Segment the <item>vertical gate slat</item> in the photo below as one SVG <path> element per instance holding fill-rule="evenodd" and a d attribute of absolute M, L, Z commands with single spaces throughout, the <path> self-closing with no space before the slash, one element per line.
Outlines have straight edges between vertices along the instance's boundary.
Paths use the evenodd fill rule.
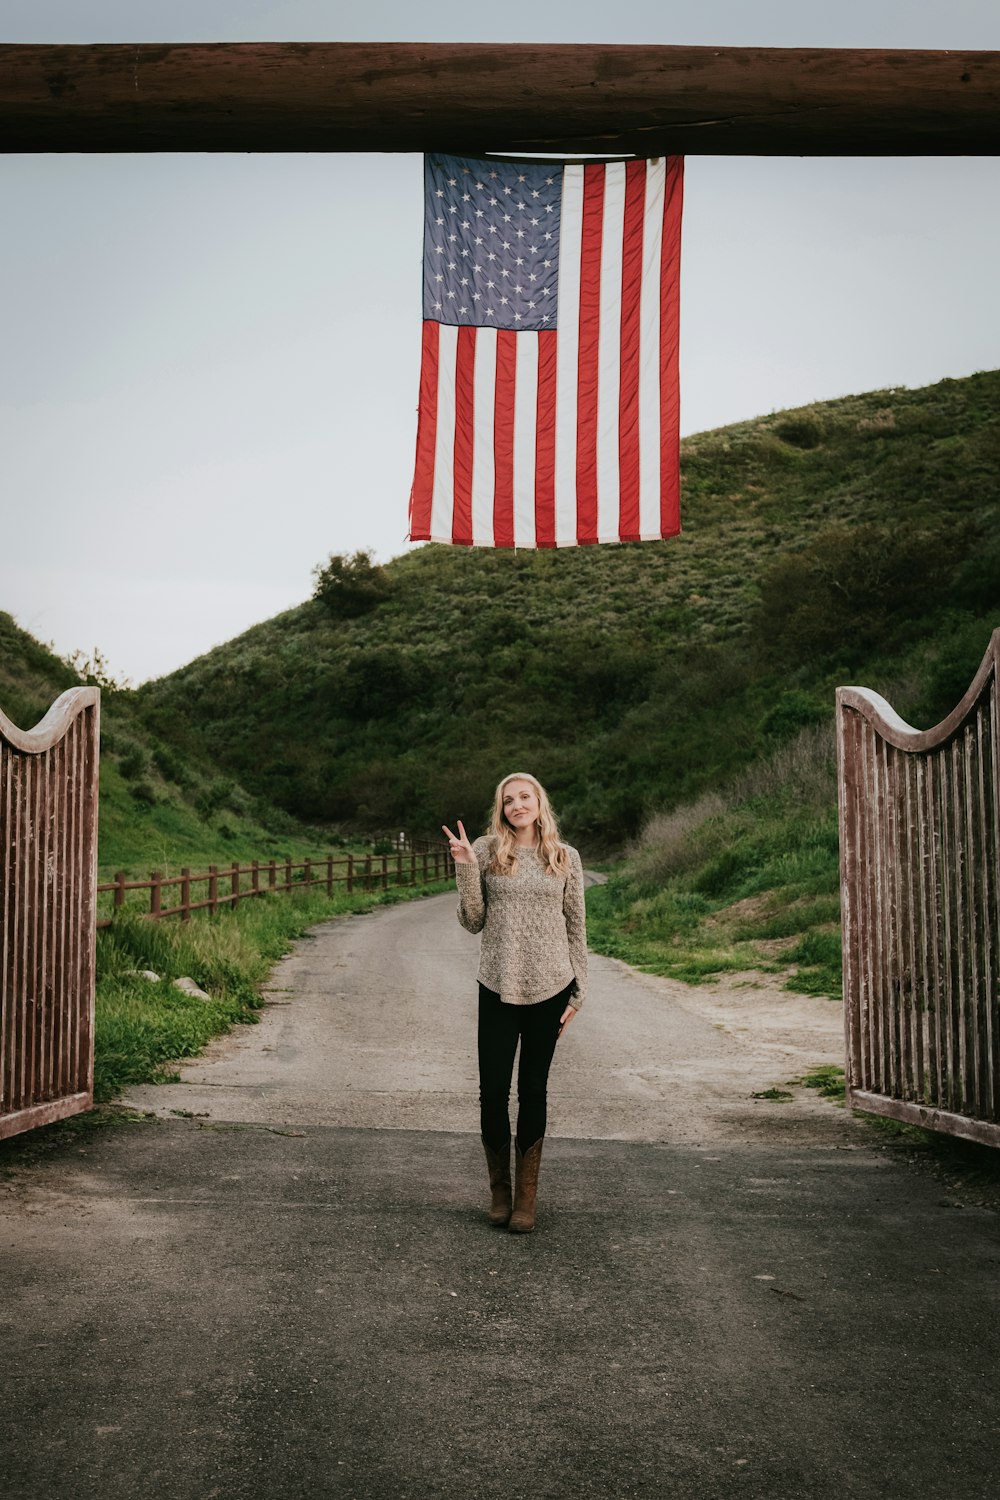
<path fill-rule="evenodd" d="M 842 907 L 844 993 L 860 994 L 862 980 L 859 962 L 860 949 L 861 855 L 859 847 L 863 837 L 859 818 L 860 741 L 862 720 L 856 712 L 846 711 L 837 717 L 841 883 L 844 896 Z M 864 1074 L 862 1055 L 862 1009 L 860 1005 L 844 1005 L 846 1072 L 848 1090 L 862 1087 Z M 425 850 L 423 857 L 424 881 L 427 881 L 428 856 Z"/>
<path fill-rule="evenodd" d="M 962 747 L 962 767 L 964 783 L 965 829 L 967 854 L 966 863 L 966 899 L 968 944 L 964 965 L 963 981 L 968 985 L 968 1070 L 970 1111 L 978 1117 L 983 1113 L 985 1092 L 982 1086 L 980 1032 L 981 991 L 979 968 L 981 953 L 979 921 L 982 870 L 980 861 L 981 841 L 977 834 L 982 825 L 974 756 L 975 726 L 980 711 L 977 706 L 975 720 L 966 725 Z"/>
<path fill-rule="evenodd" d="M 28 968 L 28 936 L 27 891 L 30 868 L 30 798 L 31 762 L 27 761 L 18 766 L 17 846 L 16 883 L 16 953 L 15 992 L 24 997 L 24 1002 L 15 1009 L 14 1072 L 12 1092 L 12 1108 L 19 1110 L 23 1107 L 25 1095 L 26 1030 L 28 1011 L 31 1001 Z"/>
<path fill-rule="evenodd" d="M 976 920 L 982 937 L 973 956 L 977 962 L 978 997 L 976 1020 L 977 1078 L 980 1111 L 988 1118 L 995 1118 L 995 1102 L 991 1067 L 992 1047 L 992 972 L 994 945 L 989 920 L 991 881 L 991 819 L 989 789 L 985 768 L 991 761 L 989 738 L 990 703 L 987 699 L 976 707 L 973 768 L 976 808 L 975 832 L 976 836 L 975 861 L 977 894 Z"/>
<path fill-rule="evenodd" d="M 12 917 L 9 898 L 12 891 L 13 858 L 12 854 L 13 790 L 10 766 L 10 751 L 0 737 L 0 811 L 3 815 L 0 830 L 0 932 L 0 995 L 12 994 L 11 971 L 13 959 L 12 930 Z M 0 1017 L 0 1114 L 8 1110 L 10 1090 L 9 1071 L 11 1055 L 9 1029 L 11 1007 L 4 1005 Z"/>
<path fill-rule="evenodd" d="M 950 867 L 953 910 L 951 957 L 952 991 L 952 1030 L 954 1041 L 954 1064 L 955 1096 L 953 1108 L 960 1112 L 968 1112 L 968 1056 L 966 1022 L 967 1003 L 966 988 L 963 982 L 963 956 L 966 940 L 965 880 L 967 859 L 964 837 L 964 816 L 959 741 L 952 740 L 947 758 L 952 842 Z"/>
<path fill-rule="evenodd" d="M 858 842 L 858 888 L 856 896 L 859 913 L 858 945 L 859 1029 L 862 1052 L 862 1067 L 857 1086 L 866 1090 L 874 1087 L 875 1071 L 871 965 L 868 960 L 871 950 L 873 923 L 873 898 L 870 875 L 872 865 L 869 784 L 869 725 L 859 715 L 857 795 L 855 801 Z"/>
<path fill-rule="evenodd" d="M 901 828 L 901 891 L 904 898 L 900 937 L 901 969 L 904 985 L 903 997 L 909 1064 L 906 1092 L 911 1099 L 921 1099 L 923 1091 L 923 1053 L 920 1023 L 922 1015 L 917 982 L 915 927 L 916 919 L 915 885 L 916 843 L 913 810 L 914 802 L 912 785 L 915 765 L 909 757 L 899 756 L 902 791 Z"/>
<path fill-rule="evenodd" d="M 993 950 L 996 966 L 991 971 L 994 992 L 992 997 L 993 1045 L 990 1062 L 995 1112 L 994 1118 L 1000 1118 L 1000 974 L 998 970 L 1000 966 L 1000 679 L 1000 644 L 994 635 L 993 671 L 989 694 L 992 762 L 992 857 L 993 887 L 991 909 L 991 929 L 994 935 Z"/>

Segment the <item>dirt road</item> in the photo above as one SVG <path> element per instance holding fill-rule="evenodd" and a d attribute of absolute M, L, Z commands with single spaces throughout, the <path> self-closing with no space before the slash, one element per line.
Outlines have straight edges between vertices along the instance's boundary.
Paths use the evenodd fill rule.
<path fill-rule="evenodd" d="M 472 1132 L 476 1127 L 475 1003 L 478 944 L 455 920 L 455 899 L 448 894 L 316 929 L 275 971 L 262 1021 L 218 1042 L 203 1057 L 182 1068 L 182 1084 L 131 1090 L 129 1100 L 164 1117 L 179 1108 L 216 1120 Z M 852 1137 L 850 1122 L 807 1088 L 792 1087 L 793 1101 L 776 1104 L 751 1097 L 775 1085 L 784 1089 L 815 1065 L 843 1060 L 841 1008 L 828 1001 L 732 981 L 699 988 L 637 973 L 619 962 L 591 955 L 592 996 L 559 1044 L 552 1075 L 550 1133 L 563 1137 L 712 1144 L 790 1139 L 831 1147 Z"/>

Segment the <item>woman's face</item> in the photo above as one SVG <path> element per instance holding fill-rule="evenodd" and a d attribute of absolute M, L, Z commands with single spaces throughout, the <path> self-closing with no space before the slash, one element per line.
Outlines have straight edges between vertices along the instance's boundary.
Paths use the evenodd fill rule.
<path fill-rule="evenodd" d="M 531 783 L 523 780 L 513 780 L 505 785 L 502 795 L 502 803 L 504 816 L 515 832 L 534 827 L 540 812 L 539 800 L 535 789 Z"/>

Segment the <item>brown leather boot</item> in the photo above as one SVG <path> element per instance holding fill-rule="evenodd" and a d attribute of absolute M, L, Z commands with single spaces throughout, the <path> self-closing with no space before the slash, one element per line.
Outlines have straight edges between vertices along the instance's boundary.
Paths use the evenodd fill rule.
<path fill-rule="evenodd" d="M 516 1144 L 516 1166 L 514 1204 L 508 1227 L 511 1232 L 523 1233 L 532 1231 L 535 1226 L 537 1187 L 543 1141 L 541 1137 L 524 1154 Z"/>
<path fill-rule="evenodd" d="M 483 1144 L 487 1161 L 492 1199 L 488 1215 L 490 1224 L 499 1227 L 505 1227 L 510 1219 L 512 1210 L 511 1172 L 510 1163 L 510 1141 L 499 1151 L 492 1151 L 484 1139 Z"/>

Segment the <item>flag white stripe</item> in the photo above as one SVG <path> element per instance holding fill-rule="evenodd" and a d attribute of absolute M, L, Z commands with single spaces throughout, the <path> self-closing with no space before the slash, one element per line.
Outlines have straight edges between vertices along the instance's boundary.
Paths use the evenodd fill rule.
<path fill-rule="evenodd" d="M 557 546 L 575 545 L 577 528 L 576 477 L 578 419 L 577 412 L 579 330 L 580 264 L 582 237 L 584 169 L 582 165 L 567 165 L 564 170 L 560 225 L 559 266 L 557 289 L 557 365 L 555 433 L 555 537 Z"/>
<path fill-rule="evenodd" d="M 494 508 L 495 486 L 494 431 L 497 329 L 479 328 L 476 333 L 473 393 L 475 415 L 471 505 L 473 545 L 494 546 Z"/>
<path fill-rule="evenodd" d="M 436 430 L 435 435 L 435 453 L 430 532 L 433 540 L 452 542 L 454 500 L 454 452 L 456 409 L 456 368 L 458 329 L 453 326 L 441 325 L 439 335 Z"/>
<path fill-rule="evenodd" d="M 602 235 L 600 288 L 600 322 L 598 356 L 597 505 L 597 534 L 599 542 L 618 542 L 620 529 L 619 409 L 620 390 L 622 274 L 626 178 L 625 163 L 610 163 L 605 166 L 605 190 Z"/>
<path fill-rule="evenodd" d="M 514 546 L 532 548 L 536 546 L 535 508 L 535 471 L 537 412 L 538 334 L 525 332 L 517 338 L 514 413 L 514 447 L 513 470 L 514 505 Z"/>
<path fill-rule="evenodd" d="M 663 157 L 647 162 L 643 233 L 643 261 L 640 308 L 639 443 L 639 493 L 640 535 L 642 539 L 658 539 L 661 535 L 660 495 L 661 487 L 660 464 L 660 277 L 666 162 Z"/>

